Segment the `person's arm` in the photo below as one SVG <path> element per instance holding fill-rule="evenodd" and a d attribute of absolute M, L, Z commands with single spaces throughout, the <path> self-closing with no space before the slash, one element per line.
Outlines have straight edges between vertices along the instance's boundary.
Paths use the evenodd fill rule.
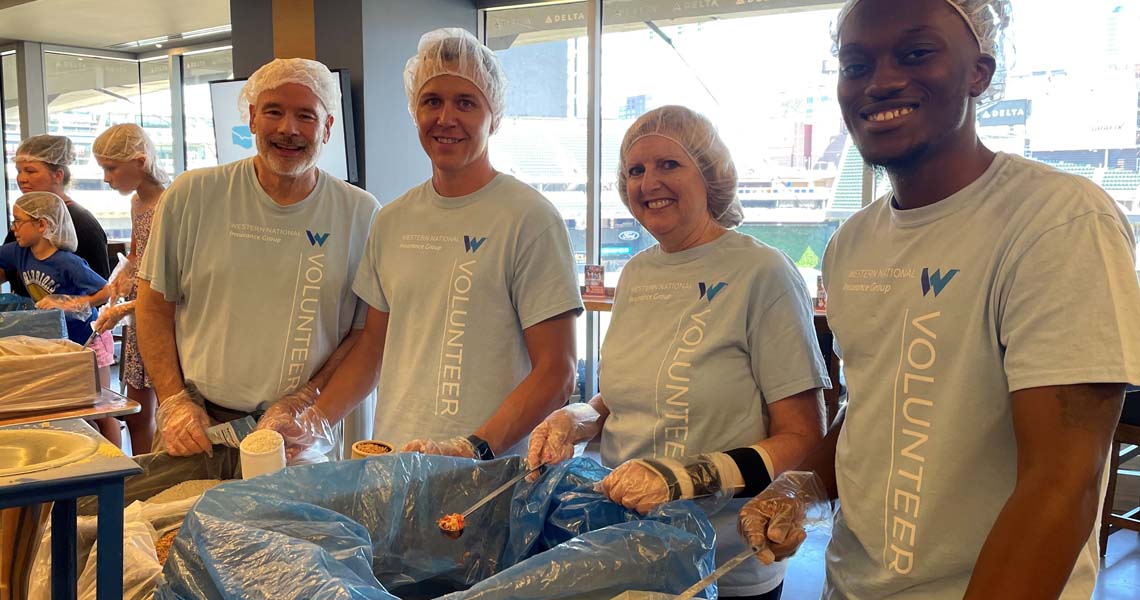
<path fill-rule="evenodd" d="M 364 333 L 364 328 L 354 328 L 349 331 L 333 353 L 316 373 L 310 378 L 309 383 L 319 390 L 325 389 L 340 367 Z"/>
<path fill-rule="evenodd" d="M 575 336 L 574 325 L 578 310 L 570 310 L 540 322 L 524 330 L 524 339 L 532 365 L 531 371 L 506 397 L 490 418 L 474 431 L 474 435 L 486 441 L 493 454 L 497 456 L 509 449 L 529 434 L 553 412 L 564 406 L 573 390 L 576 366 Z M 412 440 L 401 447 L 400 452 L 417 452 L 474 458 L 481 458 L 469 438 L 457 437 L 440 441 L 424 438 Z"/>
<path fill-rule="evenodd" d="M 600 434 L 610 413 L 600 392 L 586 403 L 576 403 L 561 407 L 550 414 L 531 432 L 527 455 L 527 464 L 532 466 L 557 464 L 572 457 L 577 443 L 594 439 Z M 536 472 L 527 477 L 529 481 L 536 481 L 539 474 Z"/>
<path fill-rule="evenodd" d="M 138 295 L 135 307 L 136 329 L 140 353 L 160 400 L 178 394 L 185 387 L 177 350 L 175 334 L 175 303 L 167 301 L 162 293 L 152 289 L 149 281 L 140 278 L 138 282 Z"/>
<path fill-rule="evenodd" d="M 813 472 L 818 476 L 831 500 L 839 499 L 835 466 L 837 443 L 845 419 L 846 405 L 840 408 L 838 413 L 823 439 L 809 452 L 807 456 L 795 469 L 799 471 L 806 471 Z"/>
<path fill-rule="evenodd" d="M 103 286 L 96 292 L 89 295 L 77 297 L 77 299 L 94 307 L 100 306 L 108 301 L 110 297 L 111 291 L 107 286 Z"/>
<path fill-rule="evenodd" d="M 1012 407 L 1014 431 L 1017 443 L 1017 477 L 1014 489 L 995 522 L 982 548 L 965 595 L 966 599 L 995 598 L 1056 598 L 1061 594 L 1082 548 L 1087 542 L 1101 505 L 1100 485 L 1112 436 L 1118 422 L 1123 401 L 1123 384 L 1087 384 L 1033 388 L 1012 392 Z"/>
<path fill-rule="evenodd" d="M 621 464 L 601 482 L 601 488 L 611 500 L 643 514 L 665 502 L 709 494 L 723 494 L 739 497 L 752 497 L 760 493 L 782 473 L 796 466 L 823 437 L 822 396 L 820 388 L 813 388 L 769 404 L 769 437 L 750 446 L 702 454 L 688 461 L 659 457 L 650 460 L 634 459 Z M 675 487 L 668 485 L 669 480 L 679 482 Z"/>
<path fill-rule="evenodd" d="M 319 395 L 313 390 L 304 389 L 291 393 L 270 406 L 257 424 L 257 429 L 270 429 L 279 432 L 285 440 L 287 457 L 289 461 L 302 452 L 308 450 L 324 453 L 333 447 L 335 440 L 334 424 L 345 417 L 377 385 L 387 330 L 389 314 L 369 306 L 363 329 L 354 329 L 305 388 L 315 387 L 321 390 Z"/>
<path fill-rule="evenodd" d="M 132 202 L 131 212 L 132 228 L 128 259 L 133 261 L 137 256 L 137 236 L 135 232 L 134 223 L 136 223 L 137 209 L 133 200 Z M 108 257 L 108 258 L 110 262 L 110 257 Z"/>
<path fill-rule="evenodd" d="M 15 264 L 11 257 L 13 247 L 8 244 L 15 244 L 12 242 L 6 242 L 0 246 L 0 285 L 7 281 L 7 271 L 10 269 L 14 271 L 15 269 Z"/>
<path fill-rule="evenodd" d="M 509 394 L 489 419 L 474 431 L 475 435 L 485 440 L 496 455 L 509 449 L 529 434 L 546 416 L 566 403 L 573 390 L 576 371 L 575 311 L 568 311 L 524 329 L 524 339 L 532 366 L 531 371 Z"/>
<path fill-rule="evenodd" d="M 769 418 L 768 437 L 755 445 L 764 451 L 771 463 L 769 466 L 772 478 L 785 471 L 794 468 L 804 460 L 815 448 L 823 438 L 825 432 L 824 425 L 822 390 L 818 388 L 798 393 L 780 401 L 768 404 Z"/>
<path fill-rule="evenodd" d="M 330 423 L 337 423 L 355 407 L 377 385 L 382 361 L 389 319 L 389 314 L 368 306 L 364 328 L 352 331 L 318 374 L 313 378 L 321 393 L 315 405 Z M 325 387 L 321 387 L 319 378 L 328 378 Z M 343 360 L 337 360 L 337 353 L 343 354 Z"/>

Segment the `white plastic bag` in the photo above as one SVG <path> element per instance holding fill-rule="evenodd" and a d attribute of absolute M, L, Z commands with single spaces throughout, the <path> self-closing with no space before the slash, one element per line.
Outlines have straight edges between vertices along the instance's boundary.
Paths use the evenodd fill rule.
<path fill-rule="evenodd" d="M 180 526 L 185 516 L 201 496 L 196 496 L 169 503 L 152 503 L 136 501 L 124 509 L 123 554 L 123 599 L 128 600 L 148 600 L 152 598 L 157 579 L 162 570 L 156 551 L 156 542 L 165 533 Z M 78 582 L 78 599 L 83 600 L 95 600 L 97 576 L 97 517 L 81 517 L 77 518 L 78 565 L 82 566 Z M 28 600 L 51 600 L 51 533 L 50 522 L 36 552 L 31 572 Z"/>

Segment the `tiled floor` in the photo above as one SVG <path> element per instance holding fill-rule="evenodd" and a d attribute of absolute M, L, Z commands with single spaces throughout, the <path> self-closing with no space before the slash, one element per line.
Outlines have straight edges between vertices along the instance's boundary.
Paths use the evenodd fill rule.
<path fill-rule="evenodd" d="M 1102 563 L 1101 570 L 1093 600 L 1135 600 L 1140 597 L 1140 538 L 1136 532 L 1120 531 L 1109 537 L 1107 557 Z M 824 569 L 824 553 L 828 537 L 813 534 L 790 562 L 785 581 L 783 600 L 809 600 L 818 599 L 823 587 Z"/>

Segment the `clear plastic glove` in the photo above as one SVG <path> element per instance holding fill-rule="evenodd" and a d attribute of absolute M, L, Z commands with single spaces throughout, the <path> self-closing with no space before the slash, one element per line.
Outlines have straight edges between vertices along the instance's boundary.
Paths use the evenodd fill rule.
<path fill-rule="evenodd" d="M 739 513 L 738 530 L 741 536 L 754 548 L 758 549 L 757 557 L 765 566 L 791 556 L 806 539 L 808 529 L 830 529 L 832 516 L 830 501 L 818 476 L 811 472 L 803 471 L 789 471 L 780 475 L 762 492 L 746 504 Z"/>
<path fill-rule="evenodd" d="M 674 459 L 634 459 L 621 464 L 600 482 L 599 487 L 612 501 L 644 515 L 659 505 L 676 500 L 730 494 L 744 485 L 734 461 L 724 453 L 700 454 L 687 464 Z"/>
<path fill-rule="evenodd" d="M 211 425 L 200 398 L 195 397 L 189 390 L 184 389 L 177 394 L 166 398 L 159 405 L 156 417 L 158 425 L 161 429 L 163 438 L 168 454 L 175 456 L 189 456 L 201 453 L 205 453 L 212 456 L 212 447 L 205 430 Z"/>
<path fill-rule="evenodd" d="M 137 269 L 137 263 L 127 258 L 122 253 L 118 253 L 118 263 L 108 279 L 108 288 L 110 292 L 110 303 L 113 304 L 119 299 L 128 298 L 134 290 L 136 281 Z"/>
<path fill-rule="evenodd" d="M 530 436 L 527 458 L 527 464 L 532 467 L 540 465 L 552 465 L 573 457 L 576 443 L 593 439 L 600 431 L 600 415 L 594 408 L 585 403 L 575 403 L 555 411 L 534 429 Z M 529 481 L 535 481 L 540 475 L 536 472 L 527 477 Z"/>
<path fill-rule="evenodd" d="M 112 300 L 129 298 L 135 290 L 137 269 L 129 266 L 113 279 L 109 284 Z M 133 266 L 133 263 L 128 264 Z"/>
<path fill-rule="evenodd" d="M 301 388 L 282 397 L 269 407 L 258 422 L 255 430 L 270 429 L 279 432 L 284 439 L 287 459 L 290 461 L 305 452 L 322 455 L 332 450 L 335 440 L 333 424 L 315 404 L 319 395 L 318 391 L 310 382 Z"/>
<path fill-rule="evenodd" d="M 101 333 L 114 329 L 123 319 L 133 314 L 135 309 L 135 301 L 130 301 L 111 306 L 107 306 L 102 309 L 93 326 L 94 332 Z"/>
<path fill-rule="evenodd" d="M 83 321 L 86 321 L 91 315 L 93 308 L 89 301 L 83 296 L 57 295 L 49 295 L 36 303 L 36 308 L 44 310 L 57 309 L 64 311 L 67 317 Z"/>
<path fill-rule="evenodd" d="M 472 443 L 464 437 L 456 437 L 446 441 L 438 442 L 428 439 L 418 439 L 408 442 L 401 448 L 401 452 L 416 452 L 427 454 L 450 456 L 477 459 L 478 456 Z"/>

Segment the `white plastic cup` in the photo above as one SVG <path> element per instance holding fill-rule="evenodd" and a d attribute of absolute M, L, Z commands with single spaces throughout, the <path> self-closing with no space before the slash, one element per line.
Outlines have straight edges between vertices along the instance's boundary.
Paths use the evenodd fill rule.
<path fill-rule="evenodd" d="M 278 432 L 266 429 L 255 431 L 242 440 L 240 447 L 240 457 L 242 469 L 243 479 L 250 479 L 257 476 L 272 473 L 284 468 L 286 464 L 283 438 Z"/>

